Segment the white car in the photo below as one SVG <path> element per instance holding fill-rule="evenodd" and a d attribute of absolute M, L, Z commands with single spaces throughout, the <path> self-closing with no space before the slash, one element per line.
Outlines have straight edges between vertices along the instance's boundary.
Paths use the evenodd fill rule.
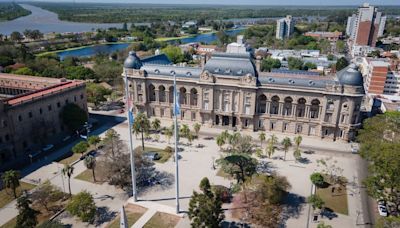
<path fill-rule="evenodd" d="M 388 216 L 388 212 L 384 201 L 379 201 L 378 204 L 378 211 L 380 216 L 386 217 Z"/>

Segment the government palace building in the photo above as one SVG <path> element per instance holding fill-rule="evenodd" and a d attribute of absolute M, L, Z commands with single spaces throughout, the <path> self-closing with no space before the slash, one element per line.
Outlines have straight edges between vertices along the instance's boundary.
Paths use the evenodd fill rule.
<path fill-rule="evenodd" d="M 144 112 L 150 117 L 165 118 L 173 118 L 173 77 L 176 76 L 181 112 L 179 120 L 196 122 L 212 127 L 231 129 L 288 133 L 314 136 L 330 140 L 342 140 L 349 141 L 354 139 L 356 131 L 360 126 L 360 108 L 364 94 L 362 75 L 354 65 L 349 66 L 333 76 L 325 76 L 299 71 L 279 70 L 271 72 L 260 72 L 261 58 L 254 59 L 249 52 L 226 52 L 221 53 L 214 52 L 208 60 L 203 56 L 199 67 L 176 66 L 171 64 L 163 54 L 141 59 L 134 52 L 130 52 L 124 63 L 124 69 L 123 76 L 127 75 L 130 89 L 130 98 L 133 103 L 133 113 Z"/>

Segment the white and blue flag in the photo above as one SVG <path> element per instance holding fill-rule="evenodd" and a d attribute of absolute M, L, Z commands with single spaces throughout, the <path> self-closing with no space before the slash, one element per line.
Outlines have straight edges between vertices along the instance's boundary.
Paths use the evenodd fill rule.
<path fill-rule="evenodd" d="M 174 111 L 174 115 L 180 115 L 180 111 L 179 96 L 179 92 L 176 92 L 175 95 L 175 104 Z"/>
<path fill-rule="evenodd" d="M 131 110 L 128 111 L 129 119 L 130 124 L 133 124 L 134 122 L 134 116 Z"/>

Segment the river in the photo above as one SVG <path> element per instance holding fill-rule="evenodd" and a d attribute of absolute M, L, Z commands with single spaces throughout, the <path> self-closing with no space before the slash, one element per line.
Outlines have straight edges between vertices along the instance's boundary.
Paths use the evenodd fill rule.
<path fill-rule="evenodd" d="M 44 33 L 50 33 L 54 32 L 58 33 L 73 32 L 82 32 L 94 30 L 100 28 L 104 29 L 112 27 L 117 27 L 122 28 L 122 23 L 117 23 L 109 24 L 105 23 L 101 24 L 97 23 L 80 23 L 64 21 L 59 20 L 57 14 L 31 5 L 25 4 L 19 4 L 24 8 L 32 12 L 27 16 L 18 18 L 14 20 L 10 21 L 0 22 L 0 34 L 10 35 L 13 31 L 17 31 L 22 32 L 27 29 L 37 29 Z"/>

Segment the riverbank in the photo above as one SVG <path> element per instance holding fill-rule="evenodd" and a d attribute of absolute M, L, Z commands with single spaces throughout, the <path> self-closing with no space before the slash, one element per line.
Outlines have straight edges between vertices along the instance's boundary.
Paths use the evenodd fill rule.
<path fill-rule="evenodd" d="M 53 51 L 42 52 L 35 55 L 38 56 L 38 57 L 53 54 L 57 54 L 63 52 L 70 51 L 74 51 L 86 48 L 95 47 L 93 46 L 108 45 L 125 44 L 132 44 L 138 42 L 136 41 L 119 41 L 117 42 L 109 42 L 99 43 L 95 43 L 88 45 L 84 45 L 77 47 L 70 48 L 57 50 Z"/>

